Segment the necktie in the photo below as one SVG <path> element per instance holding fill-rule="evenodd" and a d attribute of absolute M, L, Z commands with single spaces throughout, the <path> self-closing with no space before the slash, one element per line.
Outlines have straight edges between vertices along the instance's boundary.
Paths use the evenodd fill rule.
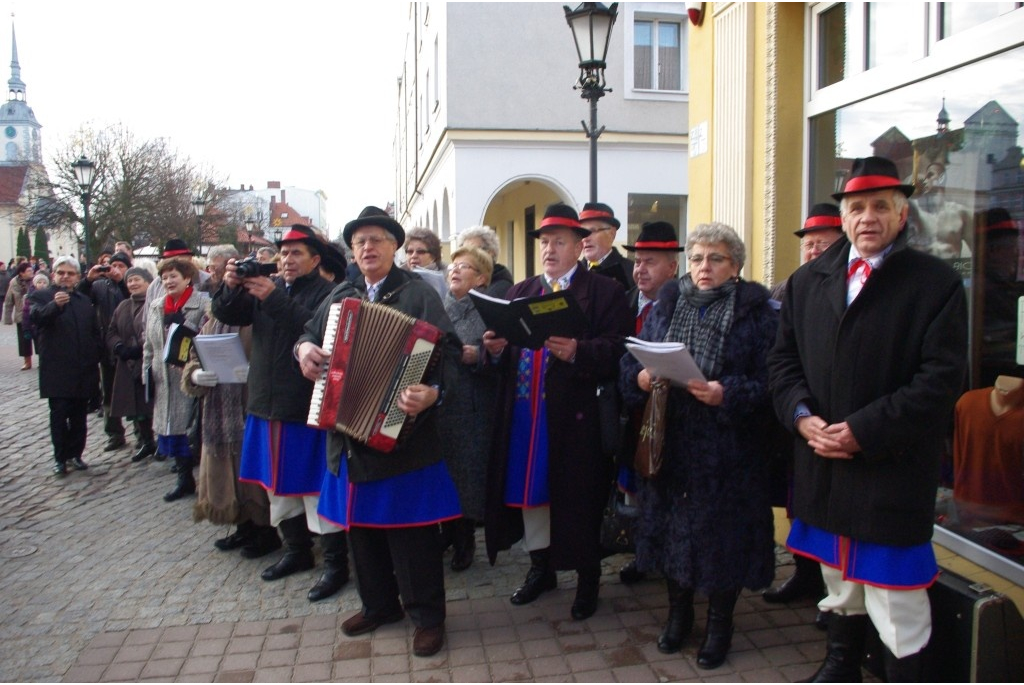
<path fill-rule="evenodd" d="M 551 288 L 552 292 L 557 292 L 562 290 L 562 286 L 559 280 L 557 279 L 551 282 Z"/>
<path fill-rule="evenodd" d="M 599 266 L 600 262 L 598 261 L 589 261 L 589 269 L 592 270 Z"/>
<path fill-rule="evenodd" d="M 374 285 L 367 288 L 367 299 L 371 302 L 375 302 L 379 285 L 378 283 Z"/>
<path fill-rule="evenodd" d="M 860 293 L 872 271 L 870 263 L 861 258 L 857 258 L 850 263 L 848 271 L 848 279 L 847 304 L 849 305 Z"/>
<path fill-rule="evenodd" d="M 636 319 L 635 328 L 635 334 L 638 335 L 641 331 L 644 323 L 650 311 L 653 302 L 647 302 L 641 309 Z"/>

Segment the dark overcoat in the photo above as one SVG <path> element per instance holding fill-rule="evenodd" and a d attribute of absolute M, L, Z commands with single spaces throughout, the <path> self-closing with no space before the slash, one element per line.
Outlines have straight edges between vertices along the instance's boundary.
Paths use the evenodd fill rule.
<path fill-rule="evenodd" d="M 781 311 L 781 325 L 769 360 L 775 409 L 784 426 L 795 432 L 794 419 L 799 402 L 829 423 L 847 422 L 862 451 L 849 460 L 819 458 L 801 437 L 794 441 L 794 516 L 832 533 L 879 544 L 909 546 L 931 540 L 940 463 L 956 400 L 964 387 L 968 351 L 966 298 L 961 279 L 951 267 L 937 258 L 907 247 L 904 231 L 878 269 L 874 270 L 852 305 L 846 306 L 846 281 L 850 242 L 843 237 L 815 260 L 798 269 L 789 280 Z"/>
<path fill-rule="evenodd" d="M 601 381 L 615 381 L 618 361 L 624 350 L 624 337 L 632 333 L 633 323 L 622 287 L 610 279 L 591 273 L 581 266 L 574 274 L 569 287 L 590 323 L 587 333 L 579 338 L 575 362 L 571 364 L 549 357 L 545 385 L 547 415 L 552 564 L 558 569 L 586 568 L 600 560 L 599 530 L 601 515 L 611 482 L 613 465 L 611 459 L 603 454 L 597 388 Z M 504 505 L 505 479 L 519 349 L 509 346 L 501 357 L 499 372 L 501 380 L 494 446 L 488 471 L 486 526 L 488 555 L 493 565 L 498 551 L 507 549 L 522 536 L 522 511 Z M 543 288 L 542 276 L 534 276 L 513 286 L 507 293 L 508 299 L 540 295 Z"/>
<path fill-rule="evenodd" d="M 116 362 L 111 400 L 111 415 L 118 417 L 152 416 L 153 410 L 152 401 L 147 401 L 145 388 L 142 377 L 142 350 L 144 342 L 146 309 L 144 294 L 137 299 L 130 297 L 120 303 L 114 311 L 106 335 L 106 351 Z M 113 351 L 119 343 L 133 350 L 137 350 L 138 358 L 122 359 L 113 355 Z"/>
<path fill-rule="evenodd" d="M 252 348 L 248 381 L 248 413 L 263 419 L 306 423 L 314 383 L 303 376 L 293 356 L 293 347 L 317 308 L 334 288 L 334 284 L 321 277 L 317 268 L 310 273 L 295 279 L 289 290 L 282 277 L 274 277 L 275 289 L 261 302 L 242 287 L 232 289 L 223 284 L 213 296 L 212 313 L 219 321 L 232 326 L 252 326 Z"/>
<path fill-rule="evenodd" d="M 662 470 L 654 480 L 640 480 L 638 496 L 642 512 L 637 533 L 637 566 L 644 571 L 658 570 L 681 585 L 705 593 L 764 587 L 772 581 L 774 566 L 773 520 L 768 495 L 768 462 L 770 455 L 763 442 L 774 421 L 771 411 L 766 358 L 775 336 L 778 316 L 768 303 L 769 293 L 761 284 L 739 281 L 735 293 L 734 317 L 723 346 L 720 375 L 715 379 L 725 388 L 722 405 L 708 406 L 680 387 L 669 389 Z M 680 299 L 680 281 L 675 278 L 664 285 L 639 337 L 646 340 L 663 341 L 677 306 L 690 306 Z M 643 366 L 629 352 L 622 357 L 620 384 L 628 407 L 642 406 L 649 395 L 638 388 L 637 377 Z"/>
<path fill-rule="evenodd" d="M 593 268 L 591 272 L 611 278 L 620 283 L 627 292 L 636 285 L 632 275 L 634 261 L 625 257 L 613 246 L 609 253 L 599 265 Z M 588 267 L 585 259 L 580 262 L 584 269 Z"/>
<path fill-rule="evenodd" d="M 30 320 L 36 330 L 37 349 L 39 356 L 39 389 L 41 398 L 93 398 L 99 393 L 99 374 L 98 365 L 102 351 L 102 341 L 95 309 L 89 297 L 78 291 L 69 292 L 70 300 L 63 308 L 54 303 L 55 286 L 34 291 L 27 296 L 30 306 Z"/>

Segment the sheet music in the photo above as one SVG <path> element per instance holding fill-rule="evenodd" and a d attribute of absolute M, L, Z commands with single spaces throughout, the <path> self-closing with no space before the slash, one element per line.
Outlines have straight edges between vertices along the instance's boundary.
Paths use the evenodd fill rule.
<path fill-rule="evenodd" d="M 705 377 L 682 342 L 656 342 L 646 341 L 633 337 L 626 337 L 626 348 L 644 367 L 652 377 L 668 379 L 672 385 L 685 388 L 687 381 L 693 379 L 706 381 Z"/>
<path fill-rule="evenodd" d="M 216 372 L 219 383 L 236 384 L 244 382 L 239 379 L 236 369 L 248 367 L 248 362 L 238 333 L 227 333 L 223 334 L 197 335 L 194 339 L 194 344 L 204 370 Z"/>

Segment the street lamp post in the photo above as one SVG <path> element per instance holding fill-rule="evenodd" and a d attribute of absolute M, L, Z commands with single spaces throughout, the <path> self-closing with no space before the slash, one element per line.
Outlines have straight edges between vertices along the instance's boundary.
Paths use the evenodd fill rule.
<path fill-rule="evenodd" d="M 584 2 L 574 9 L 563 6 L 566 19 L 572 31 L 579 62 L 580 75 L 574 89 L 581 90 L 581 97 L 590 102 L 590 124 L 580 121 L 590 142 L 590 202 L 597 202 L 597 140 L 605 128 L 597 126 L 597 101 L 612 89 L 607 88 L 604 74 L 611 32 L 617 15 L 617 2 L 605 7 L 604 3 Z"/>
<path fill-rule="evenodd" d="M 202 258 L 202 218 L 205 211 L 206 201 L 202 196 L 197 196 L 191 201 L 197 218 L 197 255 Z"/>
<path fill-rule="evenodd" d="M 248 237 L 248 251 L 251 255 L 253 248 L 253 234 L 255 226 L 255 221 L 251 216 L 247 216 L 245 220 L 245 225 Z"/>
<path fill-rule="evenodd" d="M 275 243 L 280 242 L 282 235 L 282 229 L 280 228 L 275 228 L 273 232 L 273 236 Z"/>
<path fill-rule="evenodd" d="M 71 164 L 77 182 L 81 190 L 81 200 L 83 204 L 83 218 L 84 252 L 86 268 L 90 267 L 91 261 L 89 226 L 89 208 L 91 200 L 91 190 L 95 172 L 95 164 L 83 154 L 80 158 Z"/>

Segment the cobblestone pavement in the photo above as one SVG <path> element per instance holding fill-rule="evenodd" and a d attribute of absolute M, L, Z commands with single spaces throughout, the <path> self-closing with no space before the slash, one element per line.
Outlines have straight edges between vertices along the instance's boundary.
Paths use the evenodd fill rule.
<path fill-rule="evenodd" d="M 824 638 L 813 626 L 814 605 L 767 606 L 756 593 L 744 593 L 737 606 L 736 633 L 727 663 L 719 669 L 704 672 L 695 666 L 695 652 L 703 633 L 704 604 L 697 604 L 697 627 L 680 655 L 660 655 L 654 643 L 667 613 L 663 584 L 655 579 L 624 587 L 616 576 L 622 557 L 606 559 L 599 612 L 588 621 L 574 622 L 568 616 L 574 588 L 573 573 L 560 574 L 560 588 L 526 607 L 513 607 L 506 598 L 525 575 L 529 556 L 518 550 L 501 555 L 495 568 L 488 566 L 480 543 L 475 564 L 464 573 L 447 572 L 448 617 L 446 647 L 431 659 L 410 656 L 412 627 L 407 620 L 354 640 L 341 634 L 340 623 L 360 606 L 353 583 L 332 599 L 313 605 L 304 597 L 319 571 L 308 571 L 271 584 L 258 579 L 259 571 L 278 557 L 249 560 L 213 549 L 212 542 L 229 528 L 191 522 L 192 498 L 168 504 L 161 497 L 174 483 L 167 462 L 130 463 L 130 449 L 104 453 L 101 420 L 90 416 L 86 458 L 90 470 L 52 477 L 47 405 L 38 396 L 36 371 L 21 372 L 12 327 L 0 327 L 0 486 L 0 681 L 367 681 L 786 681 L 808 676 L 822 657 Z M 782 553 L 779 576 L 788 576 L 792 559 Z"/>

